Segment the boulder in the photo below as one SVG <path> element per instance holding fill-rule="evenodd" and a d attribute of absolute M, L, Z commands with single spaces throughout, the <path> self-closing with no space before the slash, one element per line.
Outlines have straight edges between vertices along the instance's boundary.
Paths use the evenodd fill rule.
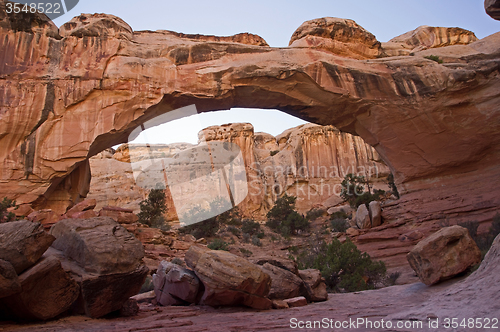
<path fill-rule="evenodd" d="M 268 296 L 271 300 L 276 299 L 286 299 L 296 297 L 300 295 L 300 291 L 303 286 L 303 282 L 301 278 L 291 272 L 276 266 L 272 265 L 266 262 L 262 267 L 262 271 L 269 275 L 271 279 L 271 285 L 270 290 Z"/>
<path fill-rule="evenodd" d="M 290 47 L 306 47 L 322 49 L 337 55 L 358 59 L 372 59 L 380 56 L 381 52 L 381 44 L 374 35 L 367 31 L 352 20 L 328 17 L 305 21 L 293 34 L 289 43 Z"/>
<path fill-rule="evenodd" d="M 160 229 L 154 228 L 143 227 L 139 227 L 137 228 L 136 228 L 134 232 L 133 232 L 135 236 L 141 243 L 146 244 L 162 244 L 165 242 L 163 233 Z M 172 244 L 170 243 L 174 240 L 170 240 L 168 244 Z"/>
<path fill-rule="evenodd" d="M 360 233 L 358 229 L 353 227 L 351 227 L 346 230 L 346 235 L 351 237 L 358 236 Z"/>
<path fill-rule="evenodd" d="M 297 307 L 305 306 L 307 305 L 307 301 L 305 297 L 301 296 L 299 297 L 292 298 L 288 299 L 285 299 L 284 301 L 290 308 Z"/>
<path fill-rule="evenodd" d="M 126 224 L 131 224 L 136 222 L 139 220 L 137 216 L 133 212 L 133 210 L 120 208 L 118 207 L 105 206 L 100 210 L 99 215 L 100 216 L 105 216 L 110 217 L 119 223 Z"/>
<path fill-rule="evenodd" d="M 89 219 L 68 219 L 62 220 L 52 227 L 50 232 L 56 239 L 52 245 L 54 248 L 63 252 L 65 256 L 76 261 L 85 271 L 100 274 L 113 274 L 125 272 L 129 272 L 138 268 L 144 255 L 144 248 L 140 241 L 138 240 L 124 228 L 112 219 L 108 217 L 98 217 Z"/>
<path fill-rule="evenodd" d="M 275 309 L 288 309 L 289 307 L 287 303 L 283 300 L 273 300 L 272 303 L 272 307 Z"/>
<path fill-rule="evenodd" d="M 258 309 L 270 309 L 273 303 L 266 297 L 269 292 L 271 284 L 271 278 L 258 267 L 245 259 L 225 251 L 202 249 L 196 246 L 192 246 L 186 254 L 185 259 L 187 265 L 193 269 L 198 277 L 202 282 L 205 289 L 199 303 L 213 306 L 224 305 L 244 305 Z"/>
<path fill-rule="evenodd" d="M 120 310 L 120 316 L 123 317 L 128 317 L 137 316 L 139 312 L 139 307 L 138 303 L 135 299 L 131 298 L 129 298 L 123 305 L 121 309 Z"/>
<path fill-rule="evenodd" d="M 88 211 L 84 211 L 73 213 L 70 218 L 79 219 L 88 219 L 93 218 L 98 216 L 98 215 L 95 211 L 91 210 L 86 210 Z M 64 219 L 66 219 L 65 217 Z"/>
<path fill-rule="evenodd" d="M 381 213 L 381 205 L 379 201 L 373 201 L 369 203 L 369 213 L 371 220 L 371 227 L 376 227 L 381 225 L 382 224 Z"/>
<path fill-rule="evenodd" d="M 500 20 L 500 0 L 485 0 L 484 2 L 484 6 L 487 14 L 491 17 L 496 20 Z"/>
<path fill-rule="evenodd" d="M 41 224 L 37 222 L 33 222 L 25 220 L 17 221 L 0 224 L 0 258 L 11 263 L 18 275 L 22 272 L 36 263 L 55 239 L 53 236 L 45 232 Z"/>
<path fill-rule="evenodd" d="M 329 208 L 327 211 L 328 214 L 330 215 L 334 213 L 343 211 L 344 212 L 349 215 L 349 213 L 350 215 L 353 211 L 349 204 L 345 204 L 347 205 L 338 206 Z"/>
<path fill-rule="evenodd" d="M 70 218 L 74 218 L 73 214 L 79 213 L 85 211 L 93 210 L 96 206 L 96 204 L 97 204 L 95 199 L 88 199 L 78 203 L 71 208 L 66 212 L 66 216 Z"/>
<path fill-rule="evenodd" d="M 261 256 L 250 259 L 251 262 L 258 265 L 264 265 L 267 263 L 280 268 L 291 272 L 296 275 L 298 275 L 298 267 L 296 262 L 290 259 L 285 258 L 276 256 L 269 256 L 265 255 L 267 256 Z"/>
<path fill-rule="evenodd" d="M 356 212 L 355 220 L 357 225 L 359 229 L 364 229 L 371 228 L 371 224 L 369 212 L 365 204 L 361 204 L 358 208 Z"/>
<path fill-rule="evenodd" d="M 321 272 L 316 269 L 308 269 L 304 270 L 299 270 L 299 275 L 304 282 L 304 287 L 301 295 L 303 295 L 307 300 L 311 302 L 315 302 L 326 301 L 328 298 L 328 294 L 326 284 L 324 278 L 322 278 Z"/>
<path fill-rule="evenodd" d="M 407 255 L 408 262 L 423 283 L 427 285 L 431 285 L 443 280 L 451 278 L 465 271 L 472 266 L 481 262 L 481 253 L 473 239 L 471 238 L 467 229 L 456 224 L 455 226 L 447 227 L 442 229 L 419 242 Z"/>
<path fill-rule="evenodd" d="M 159 265 L 157 271 L 153 276 L 154 289 L 156 296 L 157 303 L 165 306 L 172 305 L 179 305 L 195 303 L 198 295 L 200 284 L 199 280 L 194 272 L 176 264 L 162 260 Z"/>
<path fill-rule="evenodd" d="M 53 318 L 68 310 L 72 304 L 76 301 L 79 295 L 79 285 L 62 269 L 60 261 L 54 256 L 42 258 L 38 263 L 21 274 L 18 278 L 22 288 L 20 293 L 12 295 L 1 300 L 13 315 L 21 319 L 34 319 L 45 320 Z"/>
<path fill-rule="evenodd" d="M 70 219 L 62 220 L 51 229 L 51 233 L 57 238 L 52 247 L 47 251 L 46 255 L 53 255 L 59 258 L 65 271 L 69 272 L 81 287 L 80 297 L 73 307 L 77 313 L 84 313 L 90 317 L 97 318 L 122 308 L 123 304 L 132 296 L 138 293 L 149 271 L 142 261 L 144 250 L 140 241 L 109 217 L 97 217 L 88 220 L 76 219 Z"/>
<path fill-rule="evenodd" d="M 50 209 L 46 209 L 42 210 L 34 211 L 28 215 L 26 219 L 33 222 L 37 222 L 41 223 L 44 227 L 44 228 L 48 230 L 53 225 L 58 222 L 61 218 L 60 214 L 59 214 L 55 212 Z"/>
<path fill-rule="evenodd" d="M 13 294 L 21 292 L 21 285 L 19 281 L 18 277 L 12 264 L 7 261 L 0 259 L 0 298 L 6 297 Z"/>

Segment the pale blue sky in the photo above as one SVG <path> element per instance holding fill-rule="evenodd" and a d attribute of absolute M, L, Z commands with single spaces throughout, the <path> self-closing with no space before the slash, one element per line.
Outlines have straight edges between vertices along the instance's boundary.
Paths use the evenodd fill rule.
<path fill-rule="evenodd" d="M 263 37 L 272 47 L 285 47 L 296 28 L 306 20 L 328 16 L 352 19 L 376 36 L 378 40 L 383 42 L 411 30 L 421 25 L 459 27 L 473 31 L 479 39 L 500 31 L 500 21 L 495 21 L 485 14 L 483 0 L 327 0 L 298 1 L 294 0 L 263 0 L 241 1 L 227 0 L 215 1 L 143 0 L 139 1 L 123 0 L 80 0 L 77 6 L 67 14 L 55 20 L 56 25 L 61 25 L 80 13 L 107 13 L 121 17 L 135 30 L 156 30 L 161 29 L 187 33 L 211 34 L 225 36 L 243 32 L 255 33 Z M 216 112 L 201 116 L 196 122 L 203 126 L 233 122 L 252 122 L 257 131 L 264 131 L 276 135 L 286 129 L 304 122 L 277 111 L 240 111 Z M 165 143 L 173 141 L 195 141 L 197 127 L 189 122 L 178 123 L 167 130 L 161 130 L 162 134 L 169 131 L 174 138 L 165 138 Z M 186 133 L 191 126 L 193 132 L 188 136 L 181 136 Z M 183 128 L 177 135 L 172 133 L 178 128 Z"/>

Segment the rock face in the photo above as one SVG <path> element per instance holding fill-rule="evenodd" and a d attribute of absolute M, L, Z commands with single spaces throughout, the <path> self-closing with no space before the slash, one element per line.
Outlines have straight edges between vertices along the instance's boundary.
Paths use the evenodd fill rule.
<path fill-rule="evenodd" d="M 39 223 L 23 220 L 0 224 L 0 259 L 10 262 L 14 268 L 16 273 L 19 274 L 36 263 L 51 244 L 55 240 L 54 236 L 47 234 Z"/>
<path fill-rule="evenodd" d="M 382 162 L 374 149 L 363 142 L 360 138 L 347 133 L 342 133 L 332 127 L 309 124 L 293 128 L 276 137 L 263 133 L 254 133 L 253 126 L 248 123 L 233 123 L 220 126 L 213 126 L 206 128 L 199 133 L 200 140 L 207 142 L 217 141 L 237 144 L 241 151 L 245 166 L 249 195 L 238 207 L 244 216 L 262 219 L 272 206 L 279 195 L 284 192 L 297 197 L 297 208 L 302 213 L 319 206 L 326 209 L 342 201 L 340 197 L 340 184 L 345 175 L 352 172 L 363 174 L 375 181 L 375 186 L 387 189 L 382 180 L 389 172 L 388 167 Z M 125 144 L 119 147 L 111 158 L 91 158 L 91 167 L 93 176 L 89 196 L 98 200 L 98 207 L 103 202 L 119 202 L 136 210 L 145 190 L 137 185 L 132 175 L 130 154 L 135 161 L 150 155 L 159 158 L 166 157 L 171 158 L 194 146 L 189 144 L 178 143 L 166 145 Z M 200 188 L 203 184 L 195 183 L 189 188 L 183 185 L 182 190 L 170 189 L 167 194 L 175 195 L 176 202 L 195 200 L 208 204 L 210 200 L 200 197 Z M 176 206 L 172 197 L 167 197 L 167 220 L 177 220 Z M 183 177 L 197 171 L 189 162 L 178 171 L 168 176 Z M 115 169 L 123 170 L 128 166 L 129 177 L 113 173 Z"/>
<path fill-rule="evenodd" d="M 305 47 L 321 49 L 325 50 L 337 55 L 344 56 L 356 59 L 372 59 L 381 56 L 381 43 L 376 39 L 374 35 L 367 31 L 352 20 L 327 17 L 304 22 L 293 34 L 289 43 L 289 47 Z"/>
<path fill-rule="evenodd" d="M 262 309 L 270 309 L 273 303 L 266 297 L 269 292 L 271 284 L 271 278 L 255 265 L 240 257 L 224 251 L 210 250 L 201 250 L 193 246 L 186 254 L 185 260 L 187 265 L 193 269 L 198 277 L 204 285 L 204 292 L 199 303 L 213 306 L 226 305 L 245 305 L 253 308 Z"/>
<path fill-rule="evenodd" d="M 9 311 L 17 317 L 22 319 L 35 320 L 46 320 L 55 317 L 68 310 L 73 303 L 77 300 L 80 288 L 76 281 L 71 278 L 63 269 L 60 261 L 55 257 L 51 256 L 42 259 L 40 262 L 23 273 L 19 278 L 21 284 L 22 290 L 19 294 L 15 294 L 3 299 L 2 302 L 8 307 Z"/>
<path fill-rule="evenodd" d="M 393 219 L 406 219 L 418 222 L 441 219 L 452 213 L 460 222 L 465 218 L 488 222 L 500 206 L 500 138 L 498 134 L 500 98 L 498 67 L 500 36 L 496 34 L 466 45 L 453 45 L 415 52 L 413 56 L 388 57 L 361 61 L 340 56 L 320 49 L 295 47 L 273 48 L 226 42 L 209 42 L 179 37 L 167 32 L 134 32 L 125 22 L 111 15 L 80 15 L 60 30 L 42 15 L 23 13 L 18 21 L 5 13 L 4 0 L 0 4 L 0 74 L 3 79 L 0 130 L 0 196 L 16 199 L 19 204 L 31 203 L 36 210 L 47 208 L 60 214 L 87 195 L 90 181 L 89 158 L 107 148 L 126 141 L 129 133 L 153 116 L 192 104 L 201 112 L 238 107 L 278 109 L 322 125 L 333 125 L 341 130 L 357 134 L 374 147 L 393 172 L 401 197 L 399 204 L 383 212 Z M 430 53 L 443 59 L 443 65 L 423 57 Z"/>
<path fill-rule="evenodd" d="M 470 236 L 466 228 L 457 225 L 444 228 L 421 241 L 408 253 L 407 257 L 410 264 L 419 277 L 421 281 L 428 285 L 434 284 L 440 281 L 453 277 L 474 265 L 479 263 L 481 259 L 481 253 L 473 239 Z"/>
<path fill-rule="evenodd" d="M 392 56 L 405 55 L 428 49 L 456 45 L 466 45 L 478 40 L 473 32 L 459 28 L 449 28 L 425 26 L 421 26 L 416 29 L 396 37 L 383 44 L 385 54 Z"/>
<path fill-rule="evenodd" d="M 141 243 L 121 226 L 110 218 L 106 217 L 98 217 L 90 219 L 68 219 L 60 221 L 50 231 L 56 238 L 51 249 L 46 255 L 55 256 L 60 260 L 65 271 L 69 272 L 78 283 L 81 290 L 75 309 L 78 313 L 84 313 L 90 317 L 101 317 L 109 313 L 120 309 L 129 297 L 137 294 L 144 282 L 149 269 L 141 262 L 144 255 L 144 249 Z"/>

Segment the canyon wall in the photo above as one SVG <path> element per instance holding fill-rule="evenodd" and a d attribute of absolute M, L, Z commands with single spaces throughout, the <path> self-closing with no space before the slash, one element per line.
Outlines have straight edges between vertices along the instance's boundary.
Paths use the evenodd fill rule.
<path fill-rule="evenodd" d="M 391 218 L 418 222 L 451 218 L 458 221 L 472 218 L 486 222 L 498 211 L 500 204 L 500 55 L 500 33 L 476 41 L 469 32 L 445 28 L 425 29 L 426 38 L 399 38 L 385 49 L 367 31 L 348 21 L 328 18 L 306 22 L 294 36 L 289 48 L 270 48 L 254 37 L 219 39 L 190 38 L 166 31 L 134 31 L 122 20 L 109 14 L 80 15 L 58 29 L 44 15 L 24 13 L 10 15 L 5 12 L 5 0 L 0 0 L 0 119 L 0 196 L 16 199 L 19 204 L 32 204 L 35 209 L 50 208 L 61 213 L 87 194 L 90 179 L 89 158 L 109 147 L 125 142 L 134 129 L 156 116 L 193 103 L 200 112 L 238 107 L 277 109 L 321 125 L 333 125 L 343 131 L 358 135 L 373 147 L 393 172 L 402 197 L 398 204 L 386 208 L 385 213 Z"/>
<path fill-rule="evenodd" d="M 244 216 L 264 221 L 266 214 L 280 195 L 285 192 L 297 197 L 297 208 L 302 214 L 315 207 L 327 209 L 342 202 L 340 195 L 341 182 L 346 174 L 354 173 L 368 177 L 379 188 L 389 190 L 384 181 L 389 172 L 388 168 L 380 159 L 376 151 L 359 137 L 347 133 L 343 133 L 331 126 L 321 126 L 313 124 L 302 125 L 288 130 L 276 137 L 266 133 L 255 133 L 252 125 L 248 123 L 236 123 L 205 128 L 198 135 L 204 144 L 212 142 L 228 142 L 236 144 L 240 149 L 245 164 L 247 196 L 238 206 Z M 134 176 L 131 162 L 148 158 L 152 154 L 154 158 L 174 159 L 195 146 L 185 143 L 178 143 L 166 145 L 124 144 L 114 152 L 106 151 L 90 159 L 92 180 L 88 197 L 97 201 L 97 209 L 109 205 L 125 207 L 139 212 L 139 202 L 146 197 L 148 191 L 137 183 Z M 184 186 L 182 192 L 170 187 L 166 194 L 175 195 L 180 206 L 175 206 L 171 197 L 167 200 L 168 210 L 167 220 L 176 220 L 179 207 L 185 202 L 197 201 L 204 208 L 208 208 L 211 199 L 200 197 L 204 192 L 225 191 L 225 187 L 219 188 L 215 186 L 203 189 L 204 184 L 192 181 L 190 186 Z M 169 173 L 167 178 L 185 179 L 188 183 L 194 173 L 201 173 L 195 163 L 189 162 Z"/>

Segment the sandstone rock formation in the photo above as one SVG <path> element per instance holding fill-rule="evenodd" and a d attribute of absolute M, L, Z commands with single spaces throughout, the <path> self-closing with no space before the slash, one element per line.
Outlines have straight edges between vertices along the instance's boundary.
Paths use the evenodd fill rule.
<path fill-rule="evenodd" d="M 202 249 L 192 246 L 186 255 L 185 260 L 187 265 L 193 269 L 198 277 L 204 285 L 204 292 L 199 303 L 215 306 L 224 305 L 245 305 L 253 308 L 262 309 L 270 309 L 273 303 L 266 297 L 269 292 L 271 284 L 271 280 L 269 276 L 263 272 L 260 268 L 244 259 L 227 252 L 214 250 Z"/>
<path fill-rule="evenodd" d="M 300 277 L 304 282 L 304 286 L 305 290 L 303 295 L 308 301 L 315 302 L 326 301 L 328 298 L 328 294 L 326 285 L 325 280 L 322 276 L 320 271 L 316 269 L 308 269 L 304 270 L 299 270 L 298 272 Z"/>
<path fill-rule="evenodd" d="M 486 12 L 488 15 L 497 20 L 500 20 L 500 1 L 496 0 L 485 0 L 484 5 Z"/>
<path fill-rule="evenodd" d="M 200 287 L 200 281 L 193 271 L 187 269 L 173 263 L 161 261 L 157 272 L 153 276 L 153 280 L 156 296 L 156 302 L 164 306 L 196 303 Z"/>
<path fill-rule="evenodd" d="M 352 20 L 327 17 L 304 22 L 293 34 L 289 43 L 289 47 L 301 47 L 322 49 L 337 55 L 344 56 L 356 59 L 371 59 L 379 57 L 382 53 L 381 44 L 374 35 L 367 31 Z"/>
<path fill-rule="evenodd" d="M 356 212 L 355 220 L 357 225 L 359 229 L 364 229 L 371 228 L 371 224 L 370 215 L 368 210 L 365 204 L 361 204 L 358 208 Z"/>
<path fill-rule="evenodd" d="M 381 205 L 379 201 L 373 201 L 369 203 L 369 211 L 371 222 L 371 226 L 374 227 L 380 226 L 382 222 L 381 215 Z"/>
<path fill-rule="evenodd" d="M 419 242 L 407 255 L 408 261 L 419 277 L 421 281 L 428 285 L 434 284 L 440 281 L 448 279 L 466 270 L 472 266 L 479 263 L 481 259 L 481 253 L 473 239 L 471 238 L 467 229 L 460 226 L 457 225 L 444 228 Z"/>
<path fill-rule="evenodd" d="M 263 272 L 270 276 L 271 280 L 271 285 L 268 296 L 271 299 L 287 299 L 291 298 L 296 297 L 300 294 L 301 287 L 304 281 L 299 277 L 291 272 L 276 266 L 272 265 L 266 262 L 262 267 Z"/>
<path fill-rule="evenodd" d="M 44 15 L 23 13 L 16 19 L 6 13 L 4 0 L 0 4 L 0 75 L 4 80 L 0 105 L 0 146 L 0 197 L 14 198 L 21 204 L 32 204 L 36 210 L 48 208 L 59 214 L 86 196 L 90 179 L 88 158 L 109 147 L 124 142 L 134 129 L 155 116 L 194 103 L 200 112 L 237 107 L 275 108 L 321 125 L 333 125 L 341 130 L 357 134 L 374 147 L 393 172 L 402 197 L 397 204 L 384 207 L 384 218 L 388 220 L 436 221 L 451 215 L 458 221 L 474 219 L 488 223 L 500 206 L 500 179 L 498 166 L 500 157 L 498 67 L 500 36 L 495 34 L 467 45 L 453 45 L 415 52 L 413 56 L 388 57 L 360 61 L 319 49 L 298 47 L 274 48 L 227 42 L 211 42 L 179 37 L 167 32 L 133 31 L 125 22 L 111 15 L 80 15 L 59 30 Z M 442 58 L 443 65 L 423 57 L 431 54 Z"/>
<path fill-rule="evenodd" d="M 39 223 L 23 220 L 0 224 L 0 259 L 4 260 L 12 264 L 16 273 L 19 274 L 36 263 L 47 249 L 49 248 L 55 239 L 54 236 L 47 234 Z"/>

